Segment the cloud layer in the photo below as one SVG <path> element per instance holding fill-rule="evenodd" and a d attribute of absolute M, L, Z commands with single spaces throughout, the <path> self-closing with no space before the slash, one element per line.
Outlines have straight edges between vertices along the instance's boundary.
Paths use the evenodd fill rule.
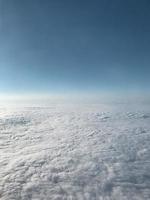
<path fill-rule="evenodd" d="M 150 199 L 150 126 L 150 108 L 137 108 L 131 109 L 129 105 L 125 108 L 121 105 L 115 108 L 107 105 L 68 106 L 57 105 L 47 107 L 9 108 L 0 108 L 0 199 L 3 200 L 54 200 L 130 200 L 145 200 Z"/>

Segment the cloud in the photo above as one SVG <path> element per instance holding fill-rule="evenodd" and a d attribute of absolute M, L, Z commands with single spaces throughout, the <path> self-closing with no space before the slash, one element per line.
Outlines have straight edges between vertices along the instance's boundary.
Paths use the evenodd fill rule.
<path fill-rule="evenodd" d="M 41 200 L 58 199 L 74 199 L 80 200 L 85 199 L 89 200 L 93 199 L 112 200 L 125 200 L 132 199 L 141 200 L 150 198 L 150 192 L 149 188 L 150 182 L 149 174 L 150 168 L 149 162 L 150 160 L 149 133 L 150 131 L 149 118 L 143 116 L 150 116 L 150 109 L 143 110 L 143 108 L 132 110 L 127 108 L 123 109 L 115 108 L 99 105 L 75 106 L 53 105 L 48 107 L 8 108 L 1 108 L 0 111 L 0 170 L 0 199 L 5 200 L 9 200 L 13 199 L 18 200 L 25 200 L 36 199 Z"/>

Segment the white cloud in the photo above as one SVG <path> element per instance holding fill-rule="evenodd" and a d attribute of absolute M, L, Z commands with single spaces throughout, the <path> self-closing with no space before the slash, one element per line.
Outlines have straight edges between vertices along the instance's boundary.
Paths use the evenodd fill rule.
<path fill-rule="evenodd" d="M 150 183 L 149 173 L 150 169 L 150 149 L 149 145 L 150 137 L 150 125 L 149 121 L 150 115 L 150 108 L 131 108 L 130 106 L 121 109 L 115 106 L 100 105 L 72 106 L 52 105 L 48 107 L 16 108 L 9 109 L 5 108 L 0 108 L 0 190 L 0 199 L 5 200 L 24 200 L 75 199 L 80 200 L 85 199 L 120 200 L 141 200 L 150 198 L 150 191 L 149 187 Z"/>

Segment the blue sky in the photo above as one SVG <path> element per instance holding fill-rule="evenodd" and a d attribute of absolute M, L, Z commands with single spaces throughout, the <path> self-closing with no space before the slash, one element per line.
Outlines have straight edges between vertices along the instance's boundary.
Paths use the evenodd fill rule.
<path fill-rule="evenodd" d="M 53 93 L 90 92 L 94 92 L 98 93 L 102 92 L 131 91 L 144 91 L 149 92 L 150 84 L 150 80 L 149 76 L 150 72 L 150 0 L 113 0 L 54 0 L 12 0 L 0 0 L 0 94 L 5 93 L 44 93 L 49 94 Z"/>

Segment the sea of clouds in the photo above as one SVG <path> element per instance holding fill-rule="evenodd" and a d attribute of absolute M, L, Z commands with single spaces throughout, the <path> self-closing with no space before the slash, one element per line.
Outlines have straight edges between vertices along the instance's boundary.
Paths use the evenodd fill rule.
<path fill-rule="evenodd" d="M 132 105 L 106 105 L 102 104 L 92 105 L 63 105 L 55 104 L 45 107 L 0 107 L 0 199 L 4 200 L 150 200 L 150 106 Z"/>

